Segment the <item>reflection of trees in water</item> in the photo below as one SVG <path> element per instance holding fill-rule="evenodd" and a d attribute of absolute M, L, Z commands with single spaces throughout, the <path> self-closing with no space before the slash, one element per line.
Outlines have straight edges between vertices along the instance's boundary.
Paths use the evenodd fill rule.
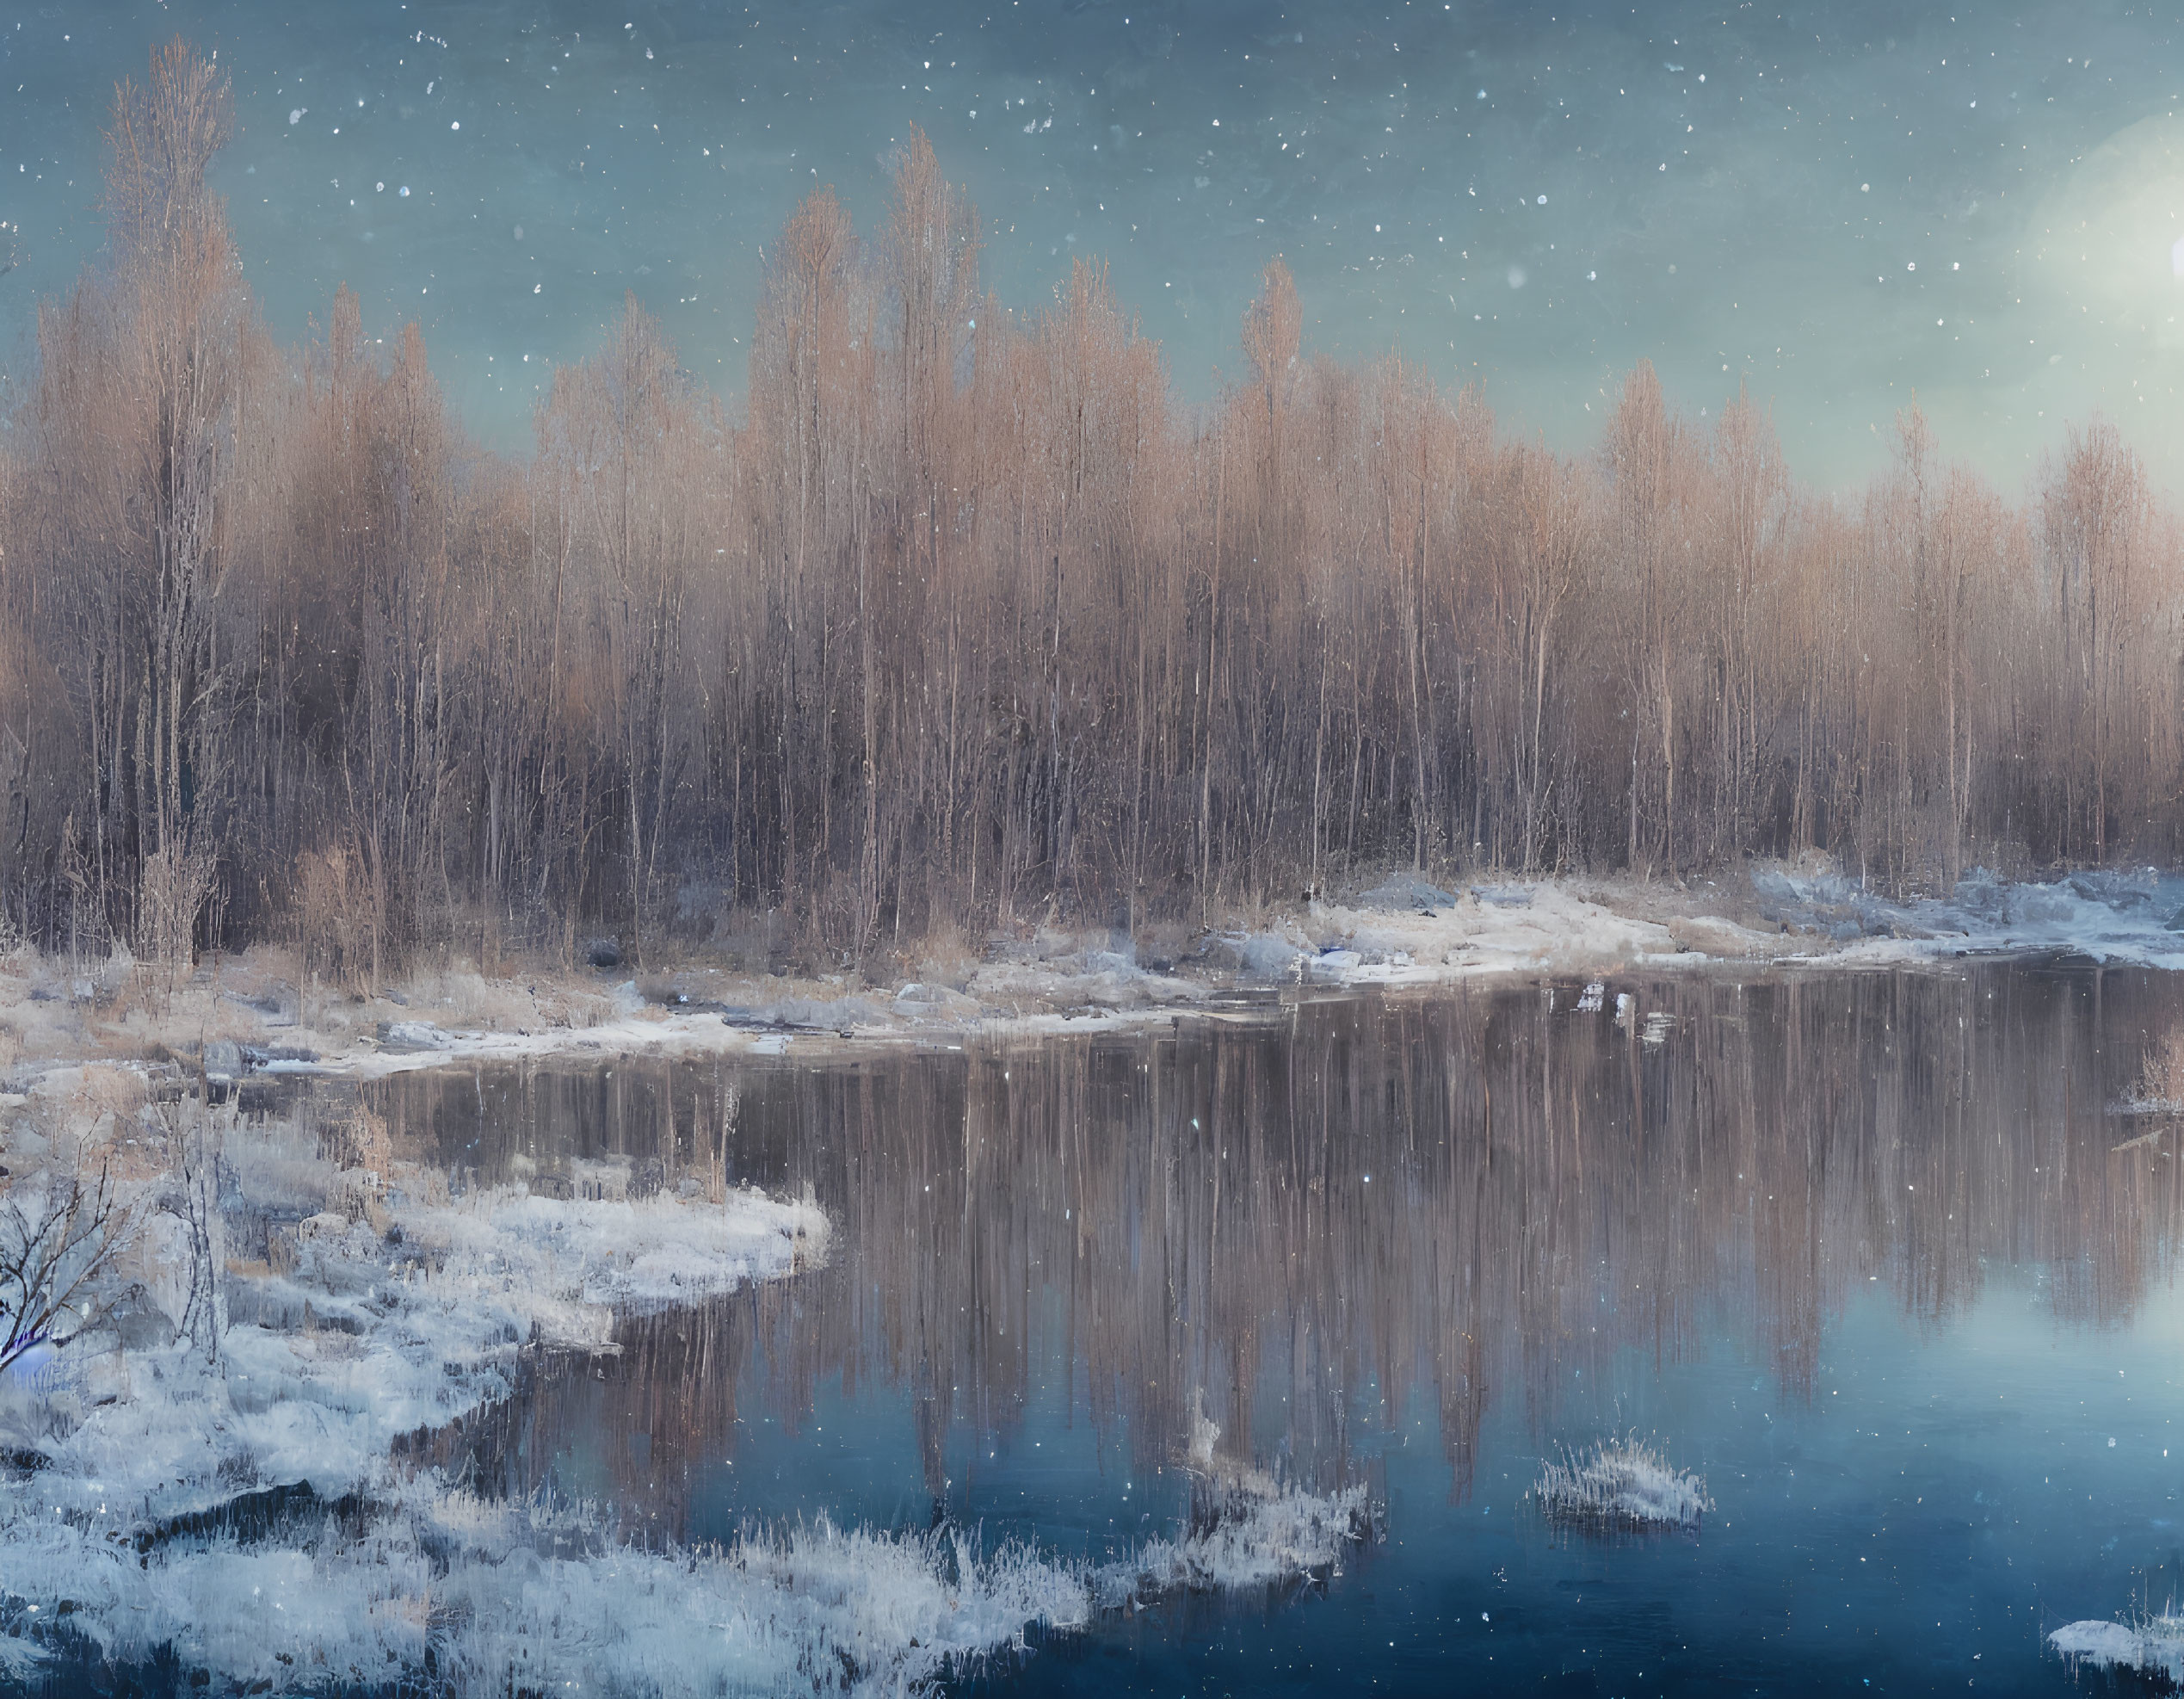
<path fill-rule="evenodd" d="M 1304 1005 L 1274 1024 L 1188 1019 L 1159 1032 L 868 1057 L 826 1067 L 629 1065 L 571 1076 L 411 1076 L 388 1092 L 398 1134 L 462 1146 L 484 1097 L 488 1135 L 470 1158 L 489 1177 L 522 1148 L 539 1164 L 608 1153 L 663 1156 L 669 1182 L 725 1164 L 729 1179 L 817 1189 L 840 1226 L 828 1270 L 694 1312 L 623 1323 L 620 1361 L 558 1368 L 492 1423 L 514 1486 L 536 1480 L 556 1446 L 524 1438 L 590 1431 L 650 1437 L 599 1444 L 602 1496 L 676 1504 L 685 1467 L 733 1450 L 737 1391 L 794 1423 L 824 1381 L 877 1381 L 910 1397 L 930 1488 L 943 1491 L 950 1430 L 1007 1432 L 1045 1379 L 1065 1375 L 1070 1411 L 1149 1463 L 1181 1453 L 1200 1398 L 1228 1455 L 1280 1458 L 1309 1479 L 1341 1474 L 1361 1430 L 1391 1427 L 1414 1391 L 1434 1397 L 1458 1494 L 1466 1493 L 1489 1404 L 1517 1397 L 1535 1428 L 1552 1424 L 1573 1388 L 1607 1387 L 1626 1350 L 1669 1362 L 1724 1334 L 1768 1362 L 1789 1395 L 1810 1393 L 1824 1324 L 1859 1287 L 1885 1288 L 1919 1321 L 1938 1325 L 1977 1295 L 1987 1264 L 2040 1264 L 2059 1319 L 2119 1320 L 2167 1270 L 2179 1209 L 2177 1162 L 2166 1140 L 2113 1150 L 2140 1127 L 2105 1113 L 2134 1072 L 2161 992 L 2145 975 L 1973 973 L 1670 979 L 1635 986 L 1642 1009 L 1628 1023 L 1551 1009 L 1539 990 Z M 1643 1014 L 1674 1017 L 1663 1043 L 1644 1041 Z M 721 1106 L 732 1083 L 742 1100 L 725 1135 Z"/>

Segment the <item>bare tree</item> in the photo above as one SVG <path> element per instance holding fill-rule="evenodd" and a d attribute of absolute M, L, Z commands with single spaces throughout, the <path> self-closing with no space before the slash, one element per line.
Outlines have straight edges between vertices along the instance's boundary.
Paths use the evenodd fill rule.
<path fill-rule="evenodd" d="M 1483 865 L 1681 872 L 1814 849 L 1900 887 L 1953 880 L 1977 857 L 2096 862 L 2184 853 L 2184 606 L 2175 527 L 2120 435 L 2101 424 L 2070 436 L 2031 504 L 2012 504 L 1958 465 L 1914 410 L 1884 473 L 1840 496 L 1797 484 L 1761 405 L 1739 389 L 1711 426 L 1676 409 L 1648 365 L 1631 373 L 1595 448 L 1574 458 L 1502 436 L 1484 403 L 1394 356 L 1348 365 L 1303 348 L 1308 307 L 1277 260 L 1243 319 L 1243 368 L 1209 407 L 1179 409 L 1162 358 L 1096 263 L 1076 263 L 1033 310 L 1012 312 L 982 289 L 978 216 L 922 134 L 903 147 L 872 240 L 830 189 L 803 203 L 770 250 L 740 422 L 706 393 L 634 296 L 591 355 L 556 371 L 524 461 L 482 451 L 445 403 L 416 326 L 372 325 L 345 288 L 301 347 L 279 345 L 255 314 L 205 169 L 229 127 L 225 81 L 178 45 L 116 92 L 104 255 L 39 321 L 39 368 L 0 442 L 0 910 L 46 943 L 132 942 L 170 979 L 205 943 L 288 937 L 330 978 L 363 989 L 413 950 L 462 940 L 572 951 L 586 927 L 617 931 L 640 958 L 728 913 L 736 948 L 867 967 L 923 930 L 1179 921 L 1404 866 L 1441 879 Z"/>
<path fill-rule="evenodd" d="M 89 1317 L 79 1301 L 94 1285 L 124 1241 L 129 1217 L 118 1200 L 109 1174 L 104 1167 L 89 1183 L 78 1173 L 22 1182 L 0 1198 L 0 1370 L 36 1347 L 61 1344 L 82 1329 Z"/>

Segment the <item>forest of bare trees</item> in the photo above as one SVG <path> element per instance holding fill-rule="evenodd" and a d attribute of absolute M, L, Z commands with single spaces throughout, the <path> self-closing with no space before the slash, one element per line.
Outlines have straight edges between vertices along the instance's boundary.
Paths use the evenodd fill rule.
<path fill-rule="evenodd" d="M 0 440 L 0 908 L 25 935 L 62 948 L 123 942 L 151 960 L 268 937 L 300 943 L 316 972 L 360 981 L 428 942 L 566 952 L 602 930 L 639 955 L 765 918 L 770 936 L 854 961 L 939 925 L 1200 919 L 1385 868 L 1627 869 L 1659 877 L 1812 848 L 1892 888 L 1945 884 L 1966 868 L 2176 859 L 2184 830 L 2176 531 L 2132 451 L 2104 423 L 2070 433 L 2021 503 L 1947 459 L 1915 407 L 1897 420 L 1891 465 L 1861 493 L 1828 497 L 1793 483 L 1765 411 L 1741 392 L 1710 422 L 1671 409 L 1650 366 L 1631 373 L 1595 449 L 1570 457 L 1499 435 L 1484 405 L 1394 357 L 1352 367 L 1310 354 L 1290 274 L 1273 263 L 1241 328 L 1247 369 L 1208 407 L 1189 410 L 1098 267 L 1077 264 L 1041 311 L 1009 312 L 981 290 L 978 217 L 914 133 L 873 238 L 823 188 L 770 245 L 741 422 L 694 380 L 635 297 L 595 356 L 556 373 L 524 460 L 483 452 L 444 403 L 415 325 L 370 335 L 344 289 L 303 347 L 278 344 L 253 300 L 207 170 L 231 125 L 225 75 L 179 41 L 117 90 L 108 136 L 107 247 L 38 318 L 36 359 Z"/>

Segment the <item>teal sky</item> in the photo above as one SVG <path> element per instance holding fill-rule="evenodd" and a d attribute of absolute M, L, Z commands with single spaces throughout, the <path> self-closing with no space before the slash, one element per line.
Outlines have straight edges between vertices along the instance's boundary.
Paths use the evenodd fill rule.
<path fill-rule="evenodd" d="M 1297 273 L 1311 345 L 1349 359 L 1396 348 L 1445 381 L 1478 381 L 1506 423 L 1582 449 L 1622 372 L 1651 357 L 1681 405 L 1712 413 L 1743 377 L 1773 410 L 1796 470 L 1832 487 L 1879 465 L 1891 417 L 1916 392 L 1951 449 L 2016 491 L 2069 424 L 2103 413 L 2120 424 L 2173 489 L 2184 466 L 2175 415 L 2184 304 L 2184 76 L 2173 10 L 2141 5 L 1543 6 L 1340 2 L 1286 8 L 1230 0 L 1045 0 L 775 5 L 354 0 L 340 5 L 26 0 L 0 29 L 0 219 L 20 225 L 25 263 L 0 282 L 0 357 L 22 374 L 36 297 L 61 288 L 98 246 L 99 131 L 113 83 L 177 30 L 217 54 L 235 78 L 238 133 L 219 174 L 252 282 L 277 331 L 299 336 L 346 281 L 375 334 L 419 318 L 448 395 L 487 442 L 519 448 L 550 363 L 589 354 L 627 288 L 666 321 L 689 368 L 738 394 L 765 245 L 802 194 L 831 182 L 868 230 L 882 215 L 886 156 L 917 123 L 985 215 L 988 280 L 1015 309 L 1036 309 L 1077 254 L 1107 260 L 1120 293 L 1165 347 L 1179 395 L 1202 400 L 1237 367 L 1236 324 L 1265 261 L 1283 255 Z"/>

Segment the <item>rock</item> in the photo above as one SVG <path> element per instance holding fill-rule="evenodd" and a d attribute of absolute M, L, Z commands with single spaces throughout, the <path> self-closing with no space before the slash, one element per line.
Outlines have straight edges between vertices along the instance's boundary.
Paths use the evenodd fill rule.
<path fill-rule="evenodd" d="M 586 964 L 595 968 L 611 969 L 621 967 L 624 959 L 617 940 L 608 936 L 589 939 L 583 948 Z"/>
<path fill-rule="evenodd" d="M 380 1022 L 379 1037 L 382 1048 L 398 1051 L 424 1051 L 446 1049 L 452 1041 L 451 1035 L 433 1023 L 426 1022 Z"/>
<path fill-rule="evenodd" d="M 1311 976 L 1316 979 L 1336 979 L 1363 966 L 1363 954 L 1354 949 L 1336 948 L 1323 950 L 1307 964 Z"/>
<path fill-rule="evenodd" d="M 201 1058 L 202 1069 L 207 1078 L 211 1081 L 231 1083 L 244 1072 L 244 1062 L 241 1047 L 236 1041 L 226 1040 L 213 1040 L 204 1045 Z"/>
<path fill-rule="evenodd" d="M 1208 941 L 1206 954 L 1216 963 L 1230 967 L 1246 978 L 1264 980 L 1294 979 L 1302 951 L 1291 941 L 1274 933 L 1241 933 L 1223 936 Z"/>
<path fill-rule="evenodd" d="M 346 1236 L 351 1223 L 346 1214 L 334 1211 L 323 1211 L 294 1224 L 293 1233 L 298 1243 L 306 1243 L 325 1239 L 338 1239 Z"/>
<path fill-rule="evenodd" d="M 1357 907 L 1387 911 L 1411 911 L 1428 913 L 1455 905 L 1455 895 L 1419 877 L 1400 876 L 1360 894 L 1356 901 Z"/>

